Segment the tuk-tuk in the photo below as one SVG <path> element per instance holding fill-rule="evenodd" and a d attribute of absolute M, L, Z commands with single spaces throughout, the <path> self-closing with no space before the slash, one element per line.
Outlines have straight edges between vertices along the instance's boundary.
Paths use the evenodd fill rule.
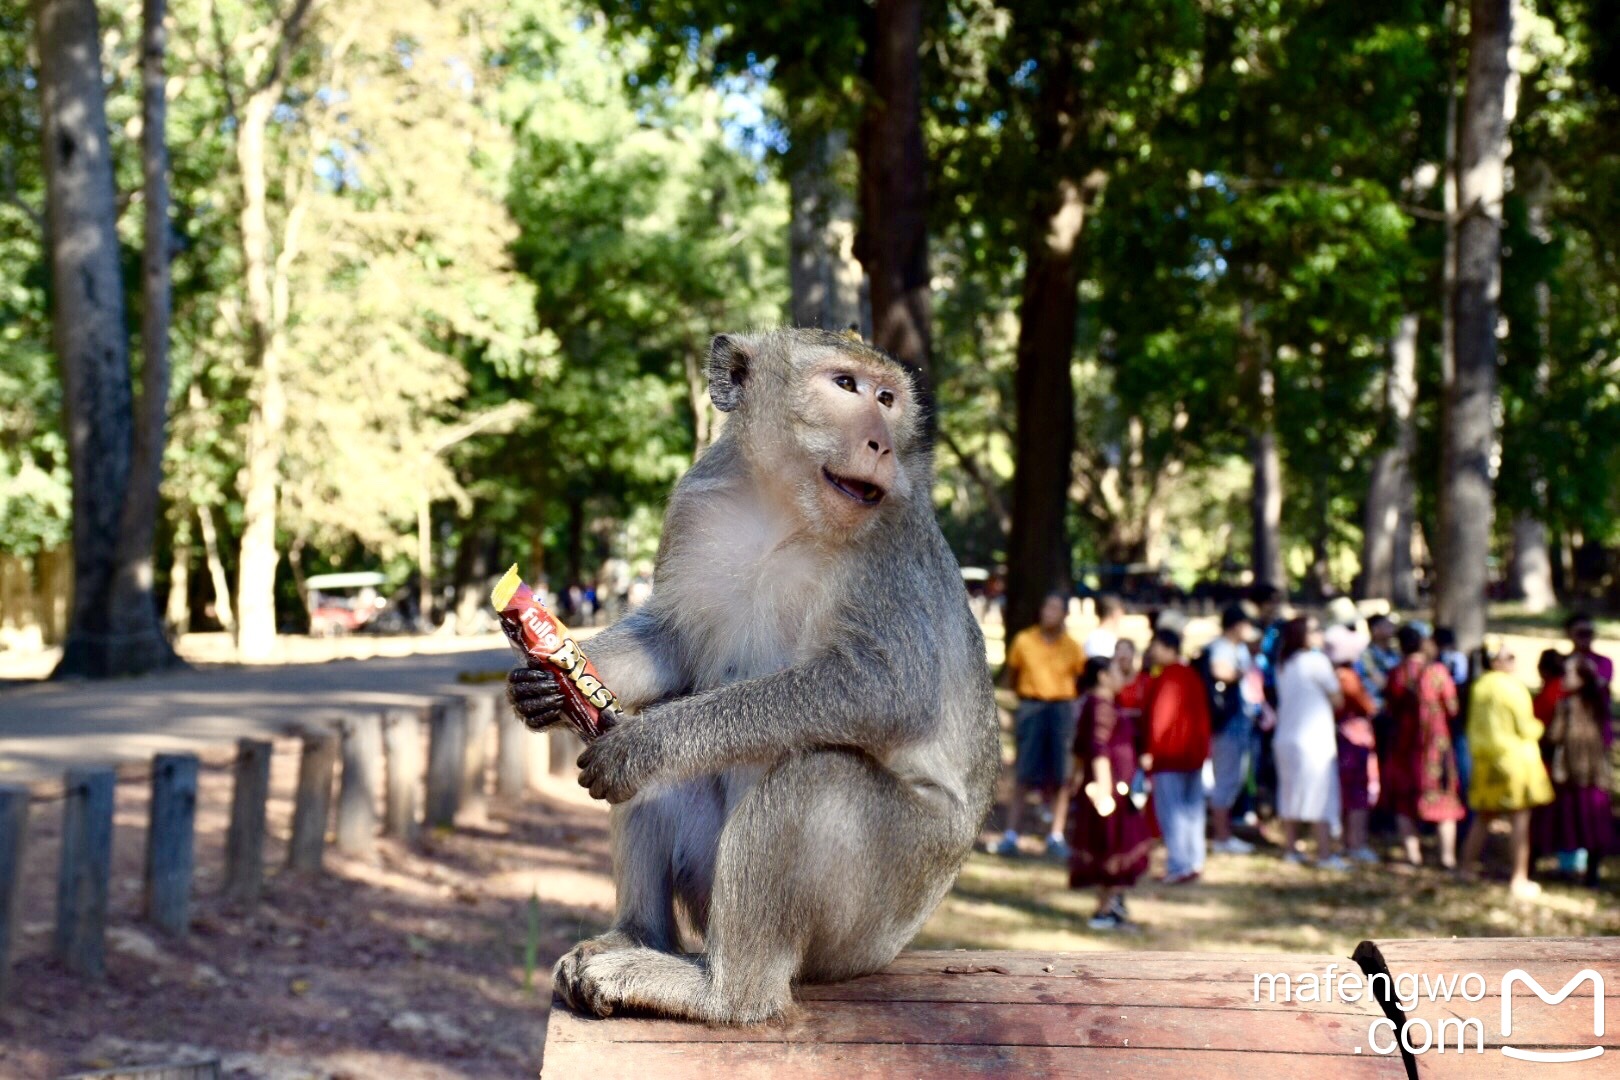
<path fill-rule="evenodd" d="M 387 600 L 376 590 L 385 583 L 385 576 L 379 572 L 347 572 L 315 575 L 305 580 L 305 597 L 309 620 L 309 635 L 317 637 L 335 637 L 359 631 L 378 617 L 388 606 Z"/>

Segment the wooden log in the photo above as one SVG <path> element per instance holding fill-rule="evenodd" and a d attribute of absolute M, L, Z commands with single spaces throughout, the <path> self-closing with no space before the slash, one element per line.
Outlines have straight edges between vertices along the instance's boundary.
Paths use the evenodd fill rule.
<path fill-rule="evenodd" d="M 421 724 L 418 712 L 414 708 L 389 709 L 384 717 L 384 740 L 386 751 L 387 785 L 384 824 L 385 834 L 409 843 L 416 839 L 418 827 L 417 794 L 421 771 Z"/>
<path fill-rule="evenodd" d="M 533 744 L 538 741 L 503 699 L 496 707 L 498 735 L 496 774 L 496 793 L 500 798 L 513 799 L 521 797 L 528 786 L 530 753 Z"/>
<path fill-rule="evenodd" d="M 459 807 L 466 731 L 464 701 L 451 699 L 436 702 L 429 708 L 429 745 L 426 784 L 426 822 L 431 827 L 452 828 Z"/>
<path fill-rule="evenodd" d="M 543 790 L 553 775 L 552 767 L 554 759 L 554 751 L 549 732 L 531 732 L 525 725 L 524 730 L 527 734 L 528 744 L 527 759 L 528 787 L 532 790 Z"/>
<path fill-rule="evenodd" d="M 336 832 L 337 848 L 346 855 L 367 856 L 373 851 L 378 823 L 377 801 L 382 785 L 383 770 L 382 717 L 374 713 L 346 715 L 339 724 L 343 768 L 340 787 Z"/>
<path fill-rule="evenodd" d="M 194 828 L 198 787 L 199 762 L 195 754 L 159 754 L 154 757 L 151 776 L 151 794 L 144 881 L 144 909 L 146 918 L 161 930 L 172 935 L 183 936 L 189 928 L 189 906 L 194 864 Z"/>
<path fill-rule="evenodd" d="M 105 930 L 111 857 L 116 772 L 111 766 L 69 769 L 65 782 L 54 951 L 70 971 L 99 978 L 103 973 L 105 962 Z"/>
<path fill-rule="evenodd" d="M 464 736 L 461 781 L 459 795 L 459 819 L 472 824 L 484 824 L 488 819 L 487 811 L 486 774 L 489 762 L 488 748 L 495 717 L 495 699 L 489 692 L 472 692 L 461 697 L 461 705 L 464 715 Z"/>
<path fill-rule="evenodd" d="M 0 784 L 0 1007 L 9 1000 L 11 956 L 17 939 L 22 879 L 22 861 L 25 845 L 30 799 L 29 789 L 24 785 Z"/>
<path fill-rule="evenodd" d="M 318 731 L 304 734 L 287 862 L 289 870 L 304 873 L 320 873 L 330 810 L 333 780 L 339 753 L 339 739 L 333 732 Z"/>
<path fill-rule="evenodd" d="M 560 724 L 547 731 L 550 752 L 549 771 L 554 775 L 567 775 L 577 771 L 576 760 L 585 747 L 583 741 L 573 729 L 564 724 Z"/>
<path fill-rule="evenodd" d="M 233 901 L 249 905 L 257 903 L 262 892 L 269 774 L 273 745 L 268 740 L 239 739 L 234 774 L 232 810 L 226 841 L 226 876 L 224 893 Z"/>

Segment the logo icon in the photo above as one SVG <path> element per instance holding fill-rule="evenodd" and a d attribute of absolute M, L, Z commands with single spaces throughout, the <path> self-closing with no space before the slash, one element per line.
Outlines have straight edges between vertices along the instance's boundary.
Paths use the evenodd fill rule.
<path fill-rule="evenodd" d="M 1590 980 L 1593 989 L 1594 1009 L 1593 1030 L 1594 1036 L 1601 1037 L 1604 1033 L 1604 981 L 1601 974 L 1590 968 L 1579 970 L 1555 995 L 1546 991 L 1535 978 L 1523 970 L 1515 968 L 1503 975 L 1501 987 L 1502 1007 L 1501 1031 L 1504 1039 L 1512 1034 L 1512 991 L 1516 982 L 1529 987 L 1545 1004 L 1558 1005 L 1568 998 L 1581 983 Z M 1535 1062 L 1570 1062 L 1592 1059 L 1602 1055 L 1604 1048 L 1599 1045 L 1576 1051 L 1554 1052 L 1528 1050 L 1505 1045 L 1500 1050 L 1505 1056 L 1519 1060 Z"/>

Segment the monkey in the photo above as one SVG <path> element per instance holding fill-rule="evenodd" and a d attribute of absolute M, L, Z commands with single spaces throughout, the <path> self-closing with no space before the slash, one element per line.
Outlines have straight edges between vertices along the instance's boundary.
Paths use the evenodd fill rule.
<path fill-rule="evenodd" d="M 604 682 L 618 697 L 626 717 L 581 753 L 579 783 L 609 804 L 616 917 L 609 931 L 574 946 L 554 967 L 554 986 L 569 1007 L 603 1016 L 627 1010 L 713 1023 L 754 1023 L 782 1016 L 798 983 L 838 981 L 881 970 L 912 939 L 952 885 L 987 816 L 999 763 L 998 722 L 983 639 L 931 504 L 932 467 L 915 376 L 894 358 L 845 335 L 813 329 L 715 336 L 706 363 L 711 401 L 727 417 L 720 435 L 676 484 L 666 509 L 650 598 L 586 644 Z M 548 674 L 519 667 L 508 678 L 508 698 L 534 731 L 558 722 L 563 704 Z M 703 941 L 703 953 L 682 952 L 677 907 Z"/>

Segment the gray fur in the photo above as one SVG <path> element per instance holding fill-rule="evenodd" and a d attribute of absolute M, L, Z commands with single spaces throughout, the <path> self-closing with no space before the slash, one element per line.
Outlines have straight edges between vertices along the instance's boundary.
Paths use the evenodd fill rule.
<path fill-rule="evenodd" d="M 571 950 L 556 966 L 555 985 L 569 1005 L 602 1015 L 628 1008 L 711 1022 L 753 1022 L 781 1014 L 794 982 L 846 979 L 883 968 L 906 945 L 947 892 L 986 818 L 998 762 L 996 713 L 981 633 L 970 615 L 956 562 L 932 516 L 930 468 L 909 373 L 894 361 L 854 341 L 823 332 L 793 330 L 716 339 L 710 366 L 716 403 L 734 409 L 721 437 L 678 483 L 667 512 L 652 597 L 644 606 L 588 642 L 587 652 L 631 715 L 581 755 L 581 783 L 612 803 L 612 845 L 618 908 L 614 929 Z M 899 466 L 886 496 L 856 527 L 831 528 L 816 511 L 820 479 L 805 463 L 845 459 L 805 383 L 844 358 L 911 393 L 882 413 Z M 514 679 L 512 703 L 533 727 L 555 721 L 558 699 L 532 680 Z M 680 953 L 676 904 L 705 938 L 704 954 Z"/>

